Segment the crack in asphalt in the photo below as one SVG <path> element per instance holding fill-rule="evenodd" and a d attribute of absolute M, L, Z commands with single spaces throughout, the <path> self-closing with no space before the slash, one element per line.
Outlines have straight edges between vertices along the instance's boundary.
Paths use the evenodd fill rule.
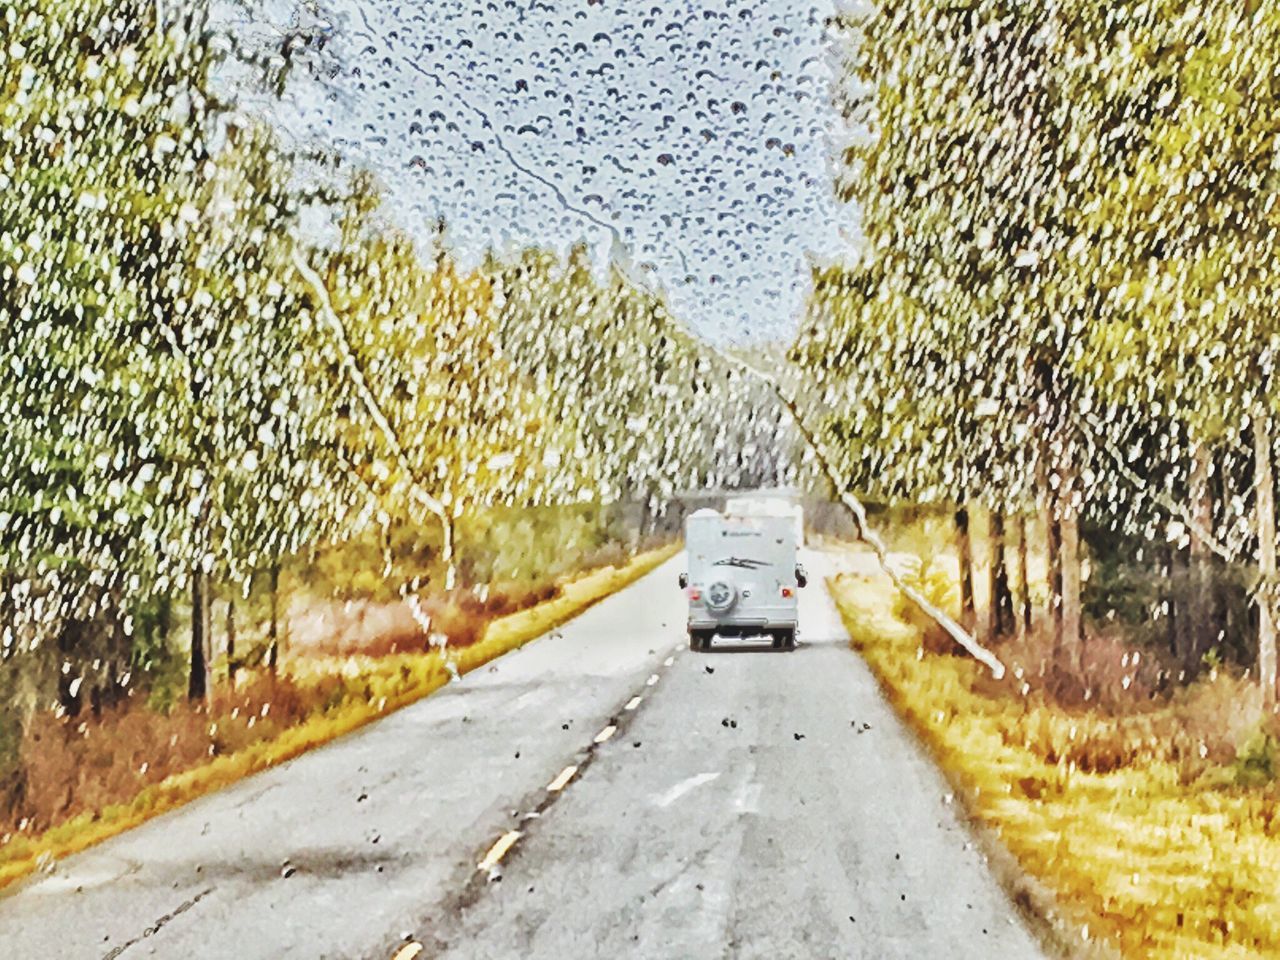
<path fill-rule="evenodd" d="M 132 939 L 113 949 L 104 956 L 102 960 L 115 960 L 126 950 L 147 938 L 152 936 L 174 919 L 189 910 L 217 888 L 209 887 L 202 891 L 192 898 L 182 903 L 171 912 L 163 915 L 159 918 L 139 936 Z"/>
<path fill-rule="evenodd" d="M 650 887 L 644 895 L 651 899 L 656 897 L 668 887 L 686 875 L 695 866 L 701 867 L 705 865 L 711 854 L 722 849 L 724 837 L 737 828 L 737 824 L 731 823 L 716 835 L 713 842 L 704 845 L 696 854 L 681 862 L 676 870 Z"/>

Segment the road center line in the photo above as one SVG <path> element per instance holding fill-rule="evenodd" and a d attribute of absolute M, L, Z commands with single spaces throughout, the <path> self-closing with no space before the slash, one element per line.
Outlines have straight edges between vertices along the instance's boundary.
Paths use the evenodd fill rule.
<path fill-rule="evenodd" d="M 589 749 L 580 759 L 580 763 L 566 766 L 545 788 L 547 793 L 553 795 L 542 802 L 535 804 L 537 810 L 525 819 L 536 818 L 551 805 L 569 783 L 591 759 L 592 754 Z M 497 839 L 477 865 L 477 874 L 489 873 L 524 835 L 521 830 L 510 830 Z M 419 957 L 423 948 L 418 944 L 411 942 L 405 944 L 400 951 L 392 956 L 391 960 L 412 960 Z M 603 728 L 593 739 L 593 745 L 604 744 L 617 733 L 620 725 L 616 722 L 612 722 Z M 720 774 L 705 774 L 675 788 L 678 795 L 706 780 L 715 779 Z M 643 700 L 643 695 L 635 694 L 624 706 L 624 711 L 631 712 L 636 710 Z M 659 673 L 653 673 L 646 682 L 646 686 L 653 686 L 660 678 Z M 658 801 L 662 805 L 674 801 L 674 797 Z M 667 664 L 671 664 L 674 658 L 668 657 Z"/>
<path fill-rule="evenodd" d="M 570 765 L 563 769 L 560 773 L 546 788 L 548 792 L 558 792 L 570 781 L 577 771 L 578 767 L 575 765 Z"/>
<path fill-rule="evenodd" d="M 497 864 L 523 834 L 519 831 L 512 830 L 507 832 L 495 842 L 483 859 L 477 866 L 478 871 L 487 871 Z"/>
<path fill-rule="evenodd" d="M 419 956 L 423 951 L 423 945 L 417 942 L 409 942 L 404 945 L 392 956 L 391 960 L 413 960 Z"/>

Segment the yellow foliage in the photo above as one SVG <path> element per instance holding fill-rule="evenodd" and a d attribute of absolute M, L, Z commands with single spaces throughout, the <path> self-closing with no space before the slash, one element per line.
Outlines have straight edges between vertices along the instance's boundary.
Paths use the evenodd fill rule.
<path fill-rule="evenodd" d="M 1113 718 L 1074 714 L 1037 702 L 982 695 L 975 686 L 983 680 L 978 665 L 961 657 L 920 655 L 920 629 L 896 617 L 894 590 L 884 579 L 848 575 L 832 580 L 832 590 L 855 645 L 879 677 L 887 696 L 934 752 L 978 823 L 992 829 L 1025 869 L 1053 889 L 1068 912 L 1085 917 L 1094 938 L 1100 934 L 1134 958 L 1236 958 L 1280 955 L 1280 823 L 1275 797 L 1264 789 L 1242 789 L 1223 777 L 1200 777 L 1188 784 L 1178 765 L 1162 758 L 1158 743 L 1122 730 Z M 1077 745 L 1115 758 L 1105 772 L 1086 772 L 1068 758 Z M 1046 750 L 1057 757 L 1056 764 L 1044 761 Z"/>

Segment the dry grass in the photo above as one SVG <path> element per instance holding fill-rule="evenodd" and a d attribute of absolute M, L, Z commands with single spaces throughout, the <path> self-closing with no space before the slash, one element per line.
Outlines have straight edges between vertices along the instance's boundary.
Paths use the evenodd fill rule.
<path fill-rule="evenodd" d="M 382 656 L 403 653 L 421 653 L 430 650 L 429 637 L 407 600 L 339 600 L 302 596 L 293 602 L 287 631 L 293 653 L 304 656 Z M 556 580 L 535 582 L 508 582 L 491 585 L 481 593 L 462 589 L 421 599 L 420 609 L 429 619 L 432 633 L 445 634 L 456 648 L 477 643 L 490 622 L 558 597 L 564 585 Z"/>
<path fill-rule="evenodd" d="M 41 865 L 84 849 L 198 797 L 319 746 L 428 695 L 449 681 L 444 655 L 437 651 L 386 655 L 310 656 L 291 659 L 287 676 L 250 675 L 234 693 L 222 692 L 206 707 L 182 706 L 164 715 L 131 703 L 95 721 L 78 724 L 46 716 L 36 724 L 28 744 L 29 789 L 41 816 L 7 827 L 0 850 L 0 889 L 38 869 Z M 642 553 L 623 566 L 602 568 L 559 586 L 553 598 L 491 621 L 474 643 L 446 650 L 461 675 L 535 638 L 654 569 L 677 552 L 675 545 Z"/>
<path fill-rule="evenodd" d="M 855 645 L 877 673 L 888 696 L 935 753 L 978 822 L 995 833 L 1026 870 L 1054 890 L 1061 902 L 1089 923 L 1089 938 L 1101 937 L 1134 958 L 1237 958 L 1280 955 L 1280 792 L 1274 779 L 1280 759 L 1274 756 L 1253 687 L 1223 673 L 1153 702 L 1144 690 L 1145 707 L 1121 711 L 1096 702 L 1071 708 L 1057 700 L 1049 683 L 1033 686 L 1025 664 L 1042 663 L 1031 651 L 1004 651 L 1023 676 L 995 685 L 971 659 L 925 652 L 921 627 L 900 617 L 895 590 L 880 577 L 845 575 L 831 585 Z M 1132 675 L 1134 663 L 1104 642 L 1095 662 L 1085 666 L 1109 676 Z"/>

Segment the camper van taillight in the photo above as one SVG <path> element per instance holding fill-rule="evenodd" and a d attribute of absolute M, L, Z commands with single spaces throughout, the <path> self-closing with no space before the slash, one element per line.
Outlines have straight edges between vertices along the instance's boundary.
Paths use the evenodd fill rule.
<path fill-rule="evenodd" d="M 695 588 L 689 588 L 688 596 L 691 601 L 697 601 L 701 599 L 700 589 Z"/>
<path fill-rule="evenodd" d="M 784 599 L 792 597 L 793 593 L 792 589 L 785 586 L 781 588 L 781 595 Z"/>

